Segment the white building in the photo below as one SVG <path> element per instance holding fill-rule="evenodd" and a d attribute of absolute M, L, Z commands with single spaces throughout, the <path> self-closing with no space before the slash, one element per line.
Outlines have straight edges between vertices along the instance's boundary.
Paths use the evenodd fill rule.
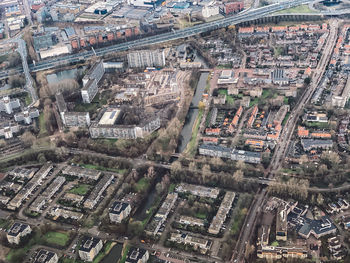
<path fill-rule="evenodd" d="M 127 57 L 128 59 L 128 64 L 130 68 L 136 68 L 157 67 L 164 67 L 165 65 L 165 55 L 164 50 L 143 50 L 141 51 L 137 51 L 128 53 Z"/>
<path fill-rule="evenodd" d="M 102 248 L 103 246 L 102 240 L 94 237 L 87 237 L 82 240 L 81 245 L 79 251 L 79 255 L 82 260 L 92 262 L 98 254 Z"/>
<path fill-rule="evenodd" d="M 21 238 L 26 236 L 31 233 L 31 228 L 29 225 L 17 222 L 13 224 L 7 234 L 7 239 L 10 244 L 19 244 Z"/>
<path fill-rule="evenodd" d="M 129 203 L 117 201 L 115 201 L 112 206 L 109 213 L 110 220 L 111 222 L 120 223 L 122 222 L 122 220 L 128 217 L 131 211 L 131 207 Z"/>
<path fill-rule="evenodd" d="M 81 91 L 82 98 L 84 103 L 91 103 L 93 99 L 96 95 L 98 91 L 98 84 L 99 82 L 102 78 L 105 72 L 104 66 L 103 65 L 103 61 L 99 61 L 101 62 L 96 63 L 88 73 L 83 79 L 83 87 Z"/>

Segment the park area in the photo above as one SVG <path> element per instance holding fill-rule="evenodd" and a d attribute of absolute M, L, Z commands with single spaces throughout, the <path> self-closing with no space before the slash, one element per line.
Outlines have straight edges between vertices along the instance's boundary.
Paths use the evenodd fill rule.
<path fill-rule="evenodd" d="M 91 188 L 91 186 L 87 184 L 78 184 L 80 185 L 75 185 L 71 190 L 70 188 L 69 193 L 75 194 L 77 195 L 84 196 L 88 193 Z"/>
<path fill-rule="evenodd" d="M 43 242 L 44 242 L 51 245 L 57 246 L 64 247 L 67 245 L 70 238 L 69 234 L 63 232 L 49 231 L 42 237 Z"/>

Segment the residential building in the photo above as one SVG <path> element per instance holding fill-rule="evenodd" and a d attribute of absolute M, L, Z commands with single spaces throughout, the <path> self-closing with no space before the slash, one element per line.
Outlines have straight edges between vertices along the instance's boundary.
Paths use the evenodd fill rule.
<path fill-rule="evenodd" d="M 204 220 L 193 217 L 187 216 L 180 216 L 180 218 L 178 222 L 181 224 L 189 225 L 192 226 L 196 226 L 200 227 L 204 226 Z"/>
<path fill-rule="evenodd" d="M 148 250 L 141 248 L 134 248 L 134 247 L 129 250 L 125 263 L 145 263 L 147 262 L 149 258 L 149 254 Z"/>
<path fill-rule="evenodd" d="M 102 122 L 103 118 L 98 122 L 92 122 L 92 123 L 89 129 L 91 138 L 112 138 L 130 139 L 143 138 L 153 132 L 160 128 L 160 120 L 159 116 L 154 116 L 154 117 L 143 119 L 139 125 L 122 125 L 106 123 Z M 110 118 L 113 119 L 112 114 Z"/>
<path fill-rule="evenodd" d="M 14 110 L 20 108 L 20 103 L 19 99 L 10 99 L 7 95 L 0 100 L 0 111 L 6 112 L 8 114 L 12 114 Z"/>
<path fill-rule="evenodd" d="M 306 218 L 304 218 L 304 224 L 299 228 L 298 233 L 301 236 L 305 238 L 309 238 L 310 234 L 314 235 L 314 237 L 318 239 L 323 236 L 336 233 L 337 229 L 336 227 L 328 216 L 324 216 L 319 219 L 315 219 L 313 220 Z"/>
<path fill-rule="evenodd" d="M 43 249 L 41 249 L 36 255 L 34 259 L 33 263 L 58 263 L 58 257 L 56 253 Z"/>
<path fill-rule="evenodd" d="M 83 87 L 81 91 L 82 98 L 84 103 L 91 103 L 93 99 L 96 95 L 98 91 L 98 84 L 99 82 L 102 78 L 105 72 L 104 66 L 103 65 L 103 61 L 100 61 L 95 64 L 88 73 L 83 79 Z"/>
<path fill-rule="evenodd" d="M 261 161 L 261 154 L 257 152 L 255 152 L 240 150 L 232 149 L 220 146 L 206 144 L 202 144 L 199 148 L 199 154 L 202 155 L 210 156 L 215 157 L 225 158 L 237 161 L 241 160 L 248 163 L 260 163 Z"/>
<path fill-rule="evenodd" d="M 136 68 L 157 67 L 164 67 L 165 65 L 165 54 L 164 50 L 141 50 L 143 51 L 139 51 L 129 52 L 127 56 L 128 60 L 128 64 L 130 68 Z"/>
<path fill-rule="evenodd" d="M 90 117 L 89 112 L 66 112 L 64 115 L 64 120 L 63 122 L 65 126 L 70 127 L 89 127 L 90 125 Z"/>
<path fill-rule="evenodd" d="M 30 234 L 31 232 L 32 231 L 30 226 L 26 224 L 18 222 L 15 222 L 8 231 L 7 234 L 7 239 L 10 244 L 14 244 L 18 245 L 20 242 L 21 238 L 22 238 Z"/>
<path fill-rule="evenodd" d="M 171 233 L 170 240 L 169 238 L 170 241 L 186 245 L 190 245 L 191 246 L 195 249 L 197 249 L 205 253 L 210 249 L 212 245 L 212 241 L 207 239 L 201 238 L 196 237 L 189 234 L 181 233 Z"/>
<path fill-rule="evenodd" d="M 153 236 L 157 235 L 162 225 L 166 220 L 172 208 L 173 208 L 178 197 L 178 193 L 169 193 L 159 209 L 158 210 L 152 221 L 148 224 L 145 230 L 146 233 Z"/>
<path fill-rule="evenodd" d="M 4 137 L 5 139 L 9 139 L 13 138 L 15 134 L 19 133 L 20 129 L 19 125 L 15 124 L 11 122 L 1 124 L 0 129 L 0 137 Z"/>
<path fill-rule="evenodd" d="M 219 234 L 220 230 L 226 219 L 227 215 L 229 212 L 232 206 L 233 202 L 235 198 L 235 193 L 233 192 L 227 191 L 221 203 L 216 215 L 214 217 L 209 227 L 208 232 L 215 235 Z"/>
<path fill-rule="evenodd" d="M 87 180 L 91 180 L 95 181 L 99 179 L 102 174 L 102 172 L 94 169 L 88 169 L 83 167 L 67 165 L 62 171 L 63 174 L 65 175 L 69 175 L 74 177 L 78 177 L 80 179 Z"/>
<path fill-rule="evenodd" d="M 66 127 L 86 127 L 90 126 L 90 117 L 89 112 L 69 112 L 65 101 L 62 92 L 61 94 L 60 92 L 55 95 L 56 99 L 56 103 L 59 111 L 62 122 Z"/>
<path fill-rule="evenodd" d="M 45 164 L 19 192 L 16 195 L 12 200 L 8 203 L 7 208 L 11 210 L 15 210 L 19 208 L 22 204 L 25 199 L 34 191 L 37 186 L 41 184 L 42 181 L 48 174 L 52 169 L 53 168 L 52 164 Z"/>
<path fill-rule="evenodd" d="M 74 220 L 77 221 L 83 218 L 84 215 L 82 213 L 73 211 L 70 210 L 57 207 L 53 207 L 48 211 L 48 215 L 52 216 L 54 219 L 55 220 L 59 218 L 68 219 Z"/>
<path fill-rule="evenodd" d="M 18 167 L 17 167 L 12 170 L 8 172 L 8 175 L 12 176 L 16 178 L 27 179 L 31 179 L 34 175 L 36 171 L 36 169 L 30 169 Z"/>
<path fill-rule="evenodd" d="M 20 113 L 14 115 L 14 118 L 16 122 L 23 122 L 28 125 L 32 123 L 32 121 L 34 118 L 38 118 L 40 114 L 38 110 L 39 109 L 29 109 L 31 110 L 26 110 Z"/>
<path fill-rule="evenodd" d="M 98 202 L 103 193 L 111 183 L 114 178 L 114 176 L 112 175 L 104 175 L 93 189 L 92 191 L 84 203 L 84 208 L 91 209 L 93 209 Z"/>
<path fill-rule="evenodd" d="M 194 195 L 206 198 L 211 198 L 216 199 L 220 192 L 221 191 L 217 188 L 207 187 L 198 185 L 194 185 L 185 183 L 182 183 L 178 185 L 175 190 L 180 193 L 190 193 L 193 195 Z"/>
<path fill-rule="evenodd" d="M 305 151 L 309 151 L 313 149 L 329 149 L 333 147 L 333 141 L 328 139 L 329 140 L 315 139 L 301 139 L 301 144 L 304 150 Z"/>
<path fill-rule="evenodd" d="M 53 196 L 62 186 L 65 182 L 66 181 L 65 177 L 61 176 L 57 176 L 52 182 L 44 191 L 43 193 L 38 196 L 37 197 L 32 203 L 29 208 L 29 210 L 40 213 L 43 207 Z"/>
<path fill-rule="evenodd" d="M 129 203 L 119 201 L 115 201 L 110 209 L 109 214 L 110 221 L 114 223 L 121 223 L 123 219 L 127 218 L 129 215 L 131 211 L 131 207 Z"/>
<path fill-rule="evenodd" d="M 94 259 L 98 254 L 102 248 L 103 246 L 102 240 L 94 237 L 86 237 L 82 239 L 80 248 L 79 249 L 79 255 L 82 260 L 92 262 Z"/>

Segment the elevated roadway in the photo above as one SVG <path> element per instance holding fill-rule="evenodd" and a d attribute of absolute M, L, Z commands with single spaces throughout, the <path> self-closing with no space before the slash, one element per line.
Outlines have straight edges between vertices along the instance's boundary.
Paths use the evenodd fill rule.
<path fill-rule="evenodd" d="M 183 29 L 143 38 L 114 45 L 102 48 L 95 49 L 95 54 L 92 50 L 78 53 L 41 61 L 35 64 L 29 65 L 29 71 L 34 72 L 51 69 L 60 66 L 78 62 L 89 58 L 93 56 L 103 56 L 110 53 L 123 51 L 135 48 L 139 48 L 147 46 L 166 42 L 184 38 L 207 32 L 232 25 L 238 24 L 265 17 L 279 11 L 305 4 L 312 2 L 312 0 L 297 0 L 293 1 L 287 2 L 267 6 L 246 11 L 236 15 L 224 18 L 219 20 L 206 23 Z M 8 76 L 12 72 L 4 71 L 0 73 L 0 79 Z M 17 69 L 13 72 L 18 73 Z"/>

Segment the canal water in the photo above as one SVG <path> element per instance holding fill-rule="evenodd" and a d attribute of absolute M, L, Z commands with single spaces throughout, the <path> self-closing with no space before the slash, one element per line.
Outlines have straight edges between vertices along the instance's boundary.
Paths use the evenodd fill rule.
<path fill-rule="evenodd" d="M 196 89 L 196 90 L 191 103 L 191 107 L 188 112 L 186 118 L 185 123 L 181 132 L 180 139 L 177 150 L 178 153 L 182 153 L 184 151 L 192 136 L 192 131 L 194 123 L 197 117 L 199 112 L 198 108 L 191 108 L 193 107 L 197 107 L 202 98 L 206 85 L 209 73 L 205 72 L 204 72 L 200 74 L 199 80 Z"/>
<path fill-rule="evenodd" d="M 122 255 L 121 255 L 123 247 L 123 245 L 119 243 L 117 243 L 117 244 L 113 246 L 108 255 L 103 259 L 102 263 L 117 263 L 119 259 L 120 259 Z"/>
<path fill-rule="evenodd" d="M 46 76 L 49 85 L 50 84 L 56 84 L 60 82 L 61 81 L 69 79 L 76 79 L 78 73 L 81 74 L 85 69 L 85 67 L 81 67 L 79 68 L 75 68 L 67 70 L 60 71 Z"/>

